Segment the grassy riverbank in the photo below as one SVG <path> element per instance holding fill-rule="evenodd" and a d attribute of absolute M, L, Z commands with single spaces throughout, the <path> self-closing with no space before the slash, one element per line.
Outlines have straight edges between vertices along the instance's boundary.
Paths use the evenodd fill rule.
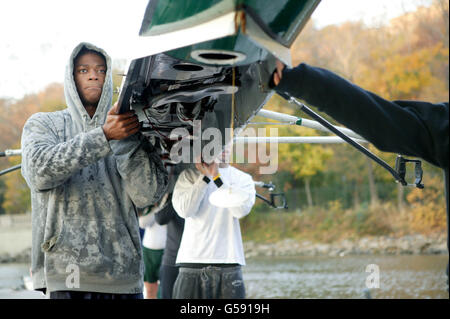
<path fill-rule="evenodd" d="M 261 243 L 272 243 L 287 239 L 302 241 L 306 240 L 315 242 L 328 243 L 346 239 L 355 240 L 365 237 L 372 237 L 386 236 L 399 237 L 420 234 L 427 236 L 446 232 L 445 212 L 425 209 L 421 207 L 409 207 L 399 211 L 397 207 L 389 203 L 374 205 L 361 205 L 357 208 L 345 209 L 337 201 L 329 203 L 327 208 L 315 207 L 306 209 L 300 212 L 281 210 L 272 210 L 264 212 L 254 211 L 241 220 L 242 233 L 244 241 L 251 241 Z"/>

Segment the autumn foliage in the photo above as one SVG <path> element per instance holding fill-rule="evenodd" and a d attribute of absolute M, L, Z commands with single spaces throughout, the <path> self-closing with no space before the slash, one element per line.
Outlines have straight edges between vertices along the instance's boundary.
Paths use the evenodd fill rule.
<path fill-rule="evenodd" d="M 255 230 L 275 224 L 286 229 L 285 235 L 296 229 L 306 233 L 312 230 L 332 234 L 331 230 L 339 230 L 339 234 L 357 235 L 393 232 L 425 232 L 445 230 L 445 207 L 443 173 L 438 169 L 424 162 L 424 190 L 398 188 L 390 175 L 350 147 L 343 145 L 297 144 L 279 145 L 278 173 L 270 176 L 258 175 L 258 165 L 241 164 L 237 165 L 254 176 L 255 180 L 273 181 L 277 186 L 277 191 L 284 191 L 288 199 L 290 213 L 306 212 L 303 218 L 298 220 L 297 214 L 283 214 L 287 217 L 260 218 L 250 215 L 243 223 L 244 229 Z M 360 22 L 354 22 L 328 26 L 319 30 L 310 20 L 292 47 L 293 66 L 303 62 L 331 70 L 354 83 L 387 99 L 408 99 L 435 102 L 448 101 L 449 91 L 449 18 L 448 0 L 438 0 L 428 7 L 420 7 L 417 11 L 405 14 L 377 27 L 368 27 Z M 28 95 L 17 101 L 0 99 L 0 150 L 19 147 L 22 127 L 28 117 L 35 112 L 58 110 L 65 107 L 62 84 L 54 83 L 38 94 Z M 0 177 L 0 213 L 19 213 L 29 210 L 29 194 L 19 172 Z M 298 116 L 304 116 L 275 95 L 265 108 Z M 304 127 L 279 127 L 279 134 L 283 136 L 310 135 L 324 135 Z M 396 154 L 383 153 L 370 146 L 371 150 L 393 166 Z M 268 212 L 270 208 L 258 200 L 254 212 Z M 0 170 L 10 166 L 14 163 L 0 158 Z M 267 120 L 255 118 L 255 122 Z M 264 195 L 262 190 L 256 189 Z"/>
<path fill-rule="evenodd" d="M 276 229 L 282 228 L 293 236 L 299 233 L 320 235 L 323 240 L 326 234 L 353 235 L 419 232 L 445 231 L 446 227 L 444 184 L 442 170 L 424 162 L 424 190 L 405 188 L 397 185 L 390 174 L 347 145 L 305 145 L 293 144 L 279 146 L 279 172 L 272 176 L 258 176 L 262 180 L 275 182 L 281 190 L 286 192 L 291 212 L 297 212 L 301 215 L 290 215 L 289 221 L 267 215 L 265 219 L 259 218 L 257 228 L 250 217 L 245 223 L 247 229 L 258 238 L 277 238 L 276 231 L 269 231 L 274 224 Z M 430 7 L 421 7 L 417 10 L 391 20 L 389 24 L 376 27 L 368 27 L 359 22 L 333 25 L 320 29 L 314 27 L 314 21 L 309 22 L 294 44 L 291 52 L 294 66 L 304 62 L 333 71 L 361 87 L 390 100 L 423 100 L 433 102 L 448 101 L 449 89 L 448 1 L 434 1 Z M 302 113 L 294 109 L 275 95 L 265 108 L 302 117 Z M 289 136 L 301 135 L 306 136 L 312 135 L 311 130 L 299 127 L 279 127 L 280 135 Z M 370 149 L 393 167 L 396 154 L 383 153 L 369 144 Z M 270 210 L 260 201 L 255 209 L 266 212 Z M 248 165 L 243 168 L 256 173 L 256 169 Z M 265 229 L 264 237 L 257 234 L 260 228 Z M 323 135 L 315 131 L 313 135 Z"/>

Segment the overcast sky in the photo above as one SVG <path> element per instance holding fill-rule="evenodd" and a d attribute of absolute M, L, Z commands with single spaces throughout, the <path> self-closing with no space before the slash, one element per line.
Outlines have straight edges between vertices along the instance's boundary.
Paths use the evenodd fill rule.
<path fill-rule="evenodd" d="M 132 57 L 132 44 L 139 40 L 138 33 L 148 0 L 131 0 L 127 1 L 113 0 L 0 0 L 0 97 L 21 98 L 24 94 L 37 92 L 52 82 L 63 82 L 65 64 L 73 48 L 81 41 L 91 42 L 105 49 L 113 59 L 124 59 Z M 369 25 L 377 25 L 405 12 L 412 11 L 419 5 L 428 5 L 432 0 L 322 0 L 312 17 L 318 27 L 350 21 L 362 20 Z M 124 47 L 123 42 L 131 43 Z"/>

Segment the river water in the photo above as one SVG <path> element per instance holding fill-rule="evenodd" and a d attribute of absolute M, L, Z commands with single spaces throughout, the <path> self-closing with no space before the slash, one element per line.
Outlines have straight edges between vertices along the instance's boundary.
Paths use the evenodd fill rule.
<path fill-rule="evenodd" d="M 371 298 L 417 299 L 434 298 L 450 298 L 447 290 L 445 269 L 448 261 L 448 255 L 404 255 L 396 256 L 359 255 L 355 256 L 333 257 L 264 257 L 247 259 L 247 264 L 243 269 L 247 298 L 320 298 L 333 298 L 345 299 L 366 298 L 369 292 Z M 376 285 L 376 268 L 378 268 L 378 288 L 367 289 L 366 280 L 371 287 Z"/>
<path fill-rule="evenodd" d="M 278 298 L 289 299 L 312 298 L 354 299 L 365 298 L 369 292 L 371 298 L 421 299 L 432 298 L 450 298 L 446 288 L 446 277 L 445 270 L 448 260 L 448 255 L 404 255 L 396 256 L 358 255 L 360 256 L 326 257 L 257 257 L 247 259 L 247 264 L 243 269 L 247 298 Z M 28 275 L 28 265 L 22 264 L 0 264 L 0 298 L 43 298 L 41 293 L 24 291 L 22 276 Z M 367 289 L 366 284 L 369 278 L 368 284 L 380 287 Z M 377 265 L 367 269 L 368 265 Z"/>

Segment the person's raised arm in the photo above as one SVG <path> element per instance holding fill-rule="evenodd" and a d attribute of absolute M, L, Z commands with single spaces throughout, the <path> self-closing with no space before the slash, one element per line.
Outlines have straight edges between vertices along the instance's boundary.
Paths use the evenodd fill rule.
<path fill-rule="evenodd" d="M 152 205 L 159 200 L 166 190 L 168 179 L 168 175 L 159 156 L 153 146 L 139 132 L 139 123 L 135 113 L 130 113 L 128 120 L 120 127 L 121 131 L 116 133 L 129 134 L 126 138 L 110 141 L 110 146 L 116 161 L 117 169 L 123 181 L 125 190 L 136 206 L 141 208 Z M 111 111 L 111 122 L 121 115 L 115 114 Z M 105 135 L 108 135 L 108 120 L 104 124 Z M 117 138 L 112 134 L 112 140 Z M 113 109 L 117 110 L 117 103 Z"/>
<path fill-rule="evenodd" d="M 438 104 L 416 101 L 388 101 L 373 93 L 363 89 L 332 72 L 302 63 L 294 69 L 284 68 L 282 64 L 277 64 L 277 70 L 273 73 L 272 85 L 276 91 L 281 93 L 286 92 L 323 111 L 365 138 L 382 151 L 393 152 L 422 158 L 435 165 L 442 167 L 448 166 L 448 153 L 449 133 L 448 129 L 449 117 L 449 109 L 448 102 Z"/>
<path fill-rule="evenodd" d="M 249 196 L 247 200 L 242 204 L 244 205 L 234 208 L 230 208 L 230 213 L 236 218 L 241 218 L 249 214 L 251 210 L 255 203 L 256 197 L 255 183 L 254 182 L 250 175 L 246 174 L 242 174 L 239 178 L 239 182 L 234 184 L 238 187 L 240 192 L 245 192 Z"/>
<path fill-rule="evenodd" d="M 197 166 L 197 170 L 191 169 L 187 169 L 182 172 L 178 178 L 174 188 L 172 199 L 173 207 L 180 217 L 185 218 L 195 216 L 199 209 L 201 201 L 204 199 L 210 178 L 204 178 L 208 175 L 203 175 L 199 169 L 200 162 Z"/>

